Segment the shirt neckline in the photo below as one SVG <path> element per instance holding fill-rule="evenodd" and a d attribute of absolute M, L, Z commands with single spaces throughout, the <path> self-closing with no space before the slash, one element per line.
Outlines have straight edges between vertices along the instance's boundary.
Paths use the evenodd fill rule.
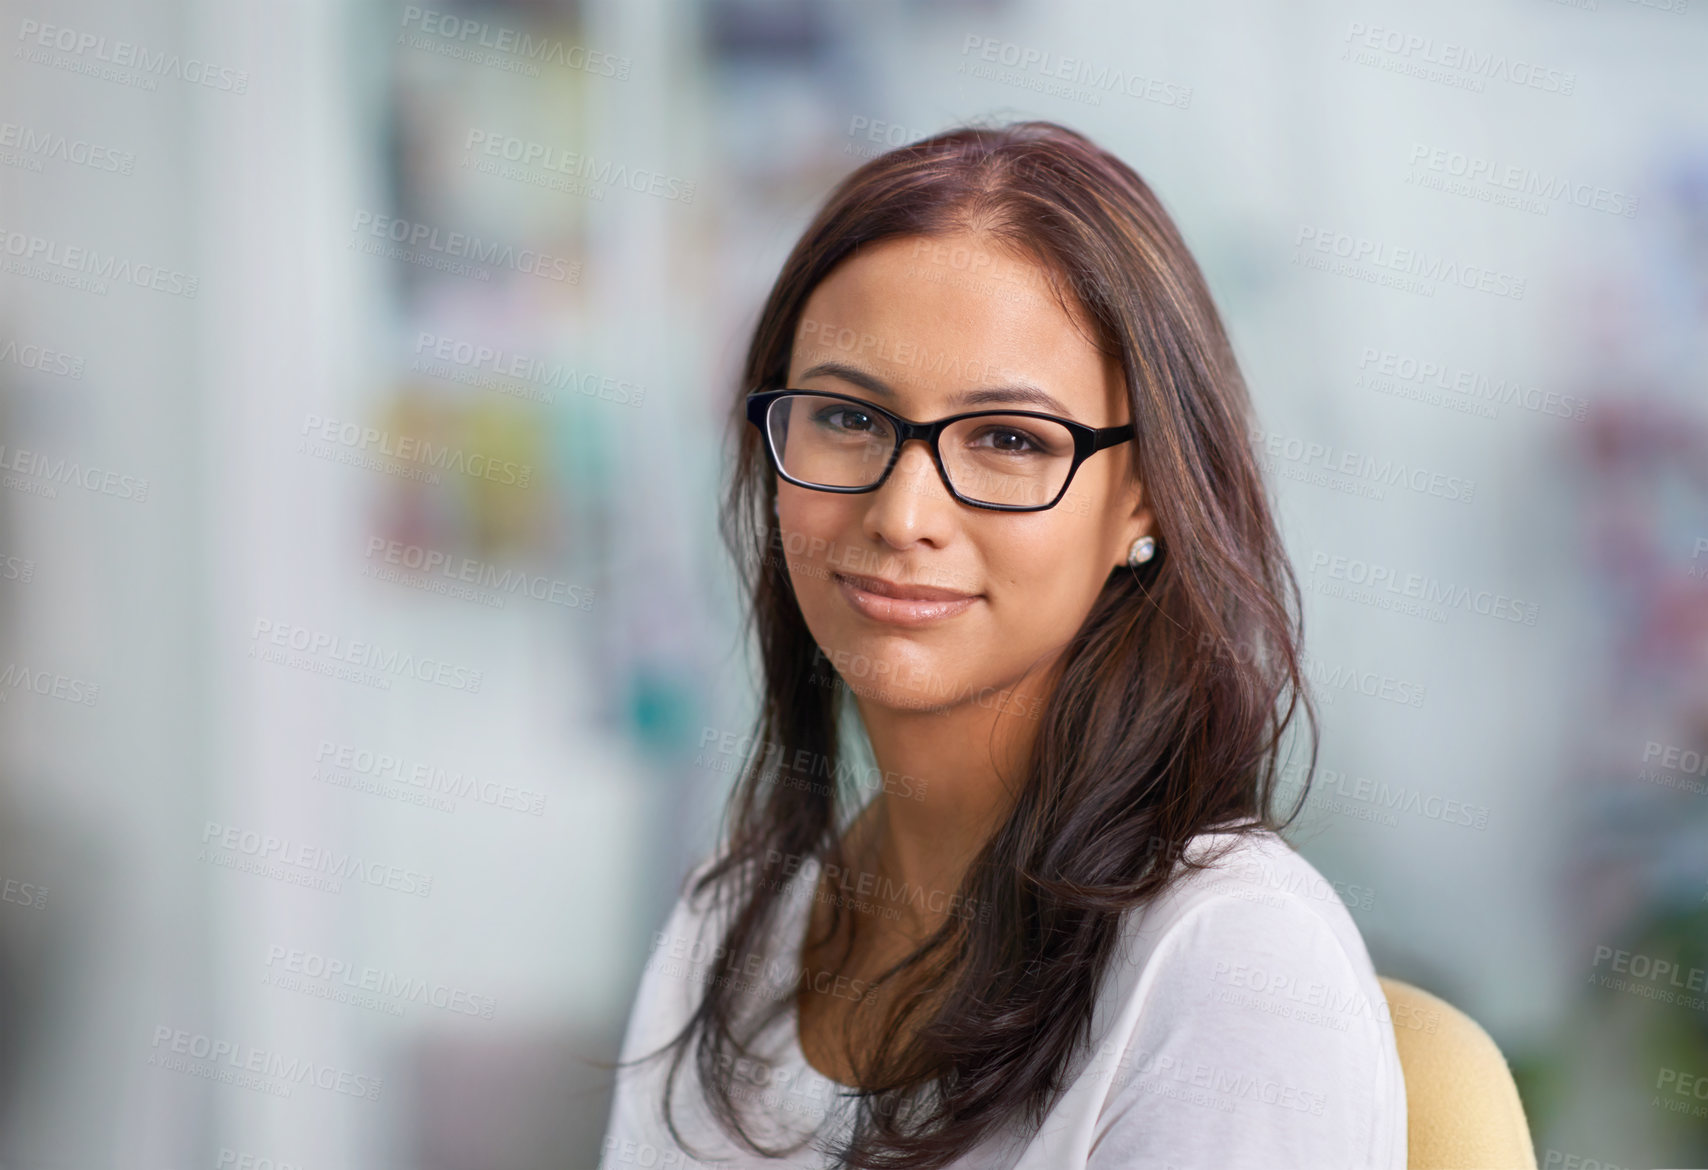
<path fill-rule="evenodd" d="M 789 997 L 783 1021 L 784 1056 L 793 1066 L 842 1094 L 857 1095 L 860 1090 L 824 1074 L 806 1056 L 799 1035 L 798 989 L 804 970 L 803 953 L 822 866 L 821 858 L 815 855 L 806 858 L 785 887 L 784 896 L 787 913 L 779 932 L 792 988 L 796 989 Z M 1203 829 L 1188 842 L 1188 849 L 1207 845 L 1206 839 L 1248 835 L 1229 828 L 1235 821 L 1222 821 Z"/>

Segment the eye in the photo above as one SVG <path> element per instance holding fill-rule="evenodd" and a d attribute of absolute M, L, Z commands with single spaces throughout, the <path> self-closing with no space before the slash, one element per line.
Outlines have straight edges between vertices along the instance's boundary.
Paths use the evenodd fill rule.
<path fill-rule="evenodd" d="M 983 427 L 972 436 L 972 446 L 981 447 L 1003 454 L 1035 454 L 1044 453 L 1045 447 L 1037 437 L 1024 430 L 1008 425 Z"/>
<path fill-rule="evenodd" d="M 848 433 L 866 433 L 879 429 L 880 424 L 876 418 L 869 413 L 847 405 L 826 406 L 814 414 L 815 421 L 828 429 Z"/>

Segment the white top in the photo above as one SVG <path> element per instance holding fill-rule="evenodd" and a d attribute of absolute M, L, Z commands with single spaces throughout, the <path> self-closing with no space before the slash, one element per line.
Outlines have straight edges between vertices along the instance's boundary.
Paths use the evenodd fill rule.
<path fill-rule="evenodd" d="M 953 1163 L 967 1170 L 1112 1170 L 1142 1167 L 1175 1170 L 1405 1170 L 1407 1142 L 1405 1091 L 1387 1006 L 1359 931 L 1334 887 L 1276 834 L 1205 834 L 1193 840 L 1192 855 L 1236 841 L 1214 868 L 1190 873 L 1160 899 L 1128 914 L 1094 1012 L 1091 1049 L 1071 1068 L 1067 1088 L 1037 1131 L 999 1133 Z M 684 1135 L 712 1163 L 691 1158 L 672 1138 L 659 1110 L 670 1056 L 619 1070 L 600 1169 L 717 1167 L 750 1170 L 831 1165 L 811 1141 L 788 1159 L 768 1160 L 746 1150 L 716 1128 L 702 1104 L 691 1051 L 678 1078 L 675 1113 Z M 655 940 L 626 1030 L 621 1059 L 655 1049 L 682 1027 L 711 972 L 720 933 L 684 894 Z M 849 1090 L 816 1071 L 801 1054 L 792 999 L 787 1012 L 759 1041 L 768 1063 L 738 1064 L 732 1075 L 764 1108 L 745 1110 L 778 1137 L 819 1128 L 820 1137 L 845 1137 L 852 1109 L 839 1096 Z M 743 964 L 743 974 L 768 990 L 794 986 L 819 868 L 809 862 L 789 882 L 770 949 Z"/>

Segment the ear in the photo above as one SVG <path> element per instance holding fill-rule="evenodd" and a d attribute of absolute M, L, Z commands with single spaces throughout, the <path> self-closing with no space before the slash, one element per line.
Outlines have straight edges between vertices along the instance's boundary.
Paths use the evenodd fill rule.
<path fill-rule="evenodd" d="M 1132 543 L 1140 537 L 1148 534 L 1156 536 L 1155 518 L 1142 482 L 1133 477 L 1129 486 L 1132 502 L 1132 508 L 1125 524 L 1126 535 L 1123 550 L 1130 547 Z"/>
<path fill-rule="evenodd" d="M 1135 480 L 1130 487 L 1132 503 L 1131 510 L 1121 526 L 1122 539 L 1117 549 L 1117 568 L 1126 568 L 1128 552 L 1136 540 L 1145 535 L 1157 536 L 1155 518 L 1141 485 Z"/>
<path fill-rule="evenodd" d="M 1153 515 L 1148 507 L 1141 507 L 1135 511 L 1125 529 L 1126 533 L 1118 551 L 1119 561 L 1118 567 L 1126 567 L 1128 552 L 1139 538 L 1147 535 L 1156 536 Z"/>
<path fill-rule="evenodd" d="M 1140 537 L 1148 534 L 1154 536 L 1156 535 L 1154 516 L 1149 506 L 1141 506 L 1136 508 L 1128 524 L 1128 535 L 1125 543 L 1129 546 Z"/>

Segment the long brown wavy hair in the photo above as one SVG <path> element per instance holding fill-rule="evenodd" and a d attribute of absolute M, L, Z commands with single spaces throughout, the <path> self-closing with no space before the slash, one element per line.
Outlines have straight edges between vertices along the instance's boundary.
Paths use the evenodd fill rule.
<path fill-rule="evenodd" d="M 1075 131 L 1048 121 L 966 126 L 893 150 L 862 165 L 835 188 L 785 262 L 755 327 L 730 420 L 739 454 L 721 511 L 722 534 L 738 565 L 763 668 L 763 696 L 745 766 L 727 807 L 723 849 L 692 884 L 691 895 L 713 894 L 728 920 L 696 1010 L 672 1043 L 664 1113 L 680 1143 L 670 1103 L 684 1059 L 693 1058 L 711 1115 L 749 1150 L 783 1156 L 757 1138 L 729 1074 L 760 1029 L 789 1008 L 795 989 L 751 1014 L 741 956 L 765 953 L 783 891 L 803 856 L 846 869 L 841 836 L 853 795 L 848 785 L 790 776 L 791 768 L 835 777 L 848 753 L 838 734 L 843 688 L 814 681 L 823 662 L 794 597 L 773 510 L 777 482 L 740 402 L 747 392 L 785 384 L 795 332 L 809 294 L 852 250 L 879 240 L 977 230 L 1037 261 L 1078 301 L 1105 351 L 1119 356 L 1137 437 L 1126 451 L 1153 511 L 1158 554 L 1138 569 L 1116 568 L 1062 656 L 1058 680 L 1036 713 L 1040 724 L 1014 806 L 967 871 L 959 895 L 980 913 L 950 916 L 935 934 L 873 983 L 895 989 L 876 1050 L 860 1062 L 853 1130 L 833 1152 L 844 1166 L 939 1168 L 1015 1119 L 1040 1124 L 1089 1038 L 1094 1003 L 1126 912 L 1149 902 L 1185 874 L 1187 841 L 1211 827 L 1238 832 L 1286 828 L 1304 797 L 1281 817 L 1277 784 L 1283 735 L 1301 709 L 1310 730 L 1306 788 L 1315 766 L 1317 718 L 1300 667 L 1299 586 L 1280 542 L 1249 441 L 1249 396 L 1204 278 L 1161 202 L 1131 168 Z M 832 900 L 830 938 L 841 928 L 842 905 Z"/>

